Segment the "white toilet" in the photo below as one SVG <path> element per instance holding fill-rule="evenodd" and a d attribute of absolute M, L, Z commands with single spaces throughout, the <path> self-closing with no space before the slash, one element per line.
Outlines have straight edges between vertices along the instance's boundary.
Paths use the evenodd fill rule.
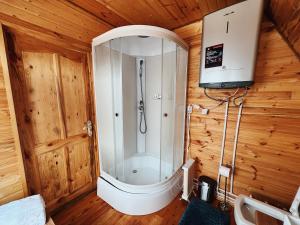
<path fill-rule="evenodd" d="M 255 212 L 258 211 L 279 220 L 283 222 L 283 225 L 300 225 L 299 211 L 300 199 L 300 187 L 290 210 L 293 213 L 290 213 L 275 207 L 247 196 L 243 195 L 238 196 L 235 201 L 234 214 L 235 220 L 237 225 L 255 225 Z"/>

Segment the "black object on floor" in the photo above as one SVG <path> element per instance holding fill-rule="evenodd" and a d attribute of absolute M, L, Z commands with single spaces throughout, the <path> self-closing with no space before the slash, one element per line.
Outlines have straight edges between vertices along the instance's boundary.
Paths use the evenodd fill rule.
<path fill-rule="evenodd" d="M 217 186 L 217 181 L 207 176 L 200 176 L 198 179 L 198 185 L 199 183 L 198 190 L 198 195 L 200 199 L 207 202 L 211 202 L 214 200 Z M 206 191 L 202 190 L 205 185 L 208 187 L 208 191 L 206 192 L 206 196 L 205 196 L 204 192 Z"/>
<path fill-rule="evenodd" d="M 201 200 L 197 199 L 193 199 L 189 204 L 181 219 L 179 223 L 179 225 L 230 225 L 230 217 L 228 213 L 221 212 L 219 209 L 215 208 L 211 205 Z"/>

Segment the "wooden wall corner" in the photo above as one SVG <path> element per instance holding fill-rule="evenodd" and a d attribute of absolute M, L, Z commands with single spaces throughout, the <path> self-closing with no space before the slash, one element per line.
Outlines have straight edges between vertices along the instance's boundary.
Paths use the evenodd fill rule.
<path fill-rule="evenodd" d="M 3 75 L 6 93 L 6 97 L 7 99 L 10 117 L 10 123 L 12 131 L 15 148 L 18 164 L 19 173 L 20 181 L 22 185 L 23 189 L 24 197 L 28 195 L 28 189 L 25 174 L 23 159 L 20 142 L 18 129 L 17 124 L 15 111 L 13 98 L 10 79 L 9 70 L 8 60 L 6 52 L 6 43 L 4 33 L 3 25 L 0 22 L 0 52 L 1 64 Z M 10 188 L 12 187 L 8 187 L 6 188 Z"/>

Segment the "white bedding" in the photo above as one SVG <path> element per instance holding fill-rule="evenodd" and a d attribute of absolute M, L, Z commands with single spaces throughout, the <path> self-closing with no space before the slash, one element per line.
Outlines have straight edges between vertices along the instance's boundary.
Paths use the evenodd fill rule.
<path fill-rule="evenodd" d="M 4 205 L 0 206 L 0 225 L 45 225 L 46 221 L 45 204 L 41 196 L 39 195 L 35 195 L 33 196 L 27 197 L 23 199 L 11 202 Z"/>

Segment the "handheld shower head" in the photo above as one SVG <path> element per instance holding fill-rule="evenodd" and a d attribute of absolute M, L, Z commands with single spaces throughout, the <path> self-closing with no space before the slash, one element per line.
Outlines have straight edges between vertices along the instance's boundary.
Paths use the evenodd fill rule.
<path fill-rule="evenodd" d="M 145 60 L 141 59 L 139 61 L 140 66 L 139 69 L 139 74 L 140 88 L 141 98 L 138 109 L 140 110 L 140 115 L 139 130 L 141 134 L 146 134 L 147 130 L 147 126 L 146 119 L 144 103 L 143 83 L 143 77 L 142 79 L 143 73 L 143 65 L 144 61 Z M 142 125 L 143 121 L 144 123 L 144 128 Z"/>
<path fill-rule="evenodd" d="M 140 60 L 140 64 L 139 73 L 140 79 L 142 76 L 143 67 L 142 69 L 143 66 L 144 60 Z"/>

